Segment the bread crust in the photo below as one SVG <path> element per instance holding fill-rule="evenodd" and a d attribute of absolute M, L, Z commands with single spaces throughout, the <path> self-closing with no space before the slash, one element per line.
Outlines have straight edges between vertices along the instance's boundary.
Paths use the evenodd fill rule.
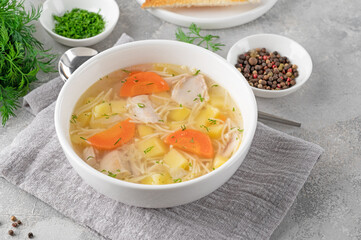
<path fill-rule="evenodd" d="M 201 6 L 224 6 L 235 5 L 240 4 L 246 2 L 254 2 L 254 0 L 203 0 L 147 0 L 142 4 L 142 8 L 150 8 L 171 7 L 182 7 Z"/>

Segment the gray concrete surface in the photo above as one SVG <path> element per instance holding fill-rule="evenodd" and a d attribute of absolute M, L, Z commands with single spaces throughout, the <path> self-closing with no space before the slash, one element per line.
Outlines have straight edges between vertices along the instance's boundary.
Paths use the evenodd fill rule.
<path fill-rule="evenodd" d="M 224 57 L 233 43 L 245 36 L 258 33 L 274 33 L 287 36 L 297 41 L 309 51 L 314 63 L 314 70 L 310 80 L 301 90 L 289 96 L 279 99 L 257 99 L 260 110 L 302 122 L 302 128 L 288 127 L 270 123 L 268 125 L 290 134 L 317 143 L 327 150 L 314 169 L 290 210 L 271 237 L 272 240 L 300 239 L 339 239 L 352 240 L 361 239 L 361 106 L 361 83 L 359 74 L 361 67 L 361 1 L 351 0 L 328 1 L 324 0 L 279 0 L 275 7 L 262 17 L 250 23 L 234 28 L 209 32 L 220 36 L 221 41 L 227 45 L 219 54 Z M 37 239 L 102 239 L 97 233 L 72 221 L 42 202 L 0 178 L 0 239 L 24 239 L 28 231 L 32 231 Z M 120 8 L 120 18 L 116 28 L 109 38 L 94 47 L 100 51 L 114 44 L 121 33 L 125 32 L 137 39 L 175 39 L 176 26 L 162 21 L 140 9 L 135 0 L 117 0 Z M 10 120 L 5 128 L 0 128 L 0 150 L 6 147 L 18 133 L 32 121 L 33 116 L 21 108 L 17 113 L 17 117 Z M 62 54 L 67 48 L 53 41 L 38 24 L 36 36 L 56 53 Z M 17 238 L 5 235 L 10 226 L 9 217 L 13 214 L 17 216 L 25 223 L 16 232 Z M 34 88 L 54 77 L 55 73 L 40 76 L 41 80 L 32 86 Z M 43 0 L 27 0 L 26 4 L 40 5 Z"/>

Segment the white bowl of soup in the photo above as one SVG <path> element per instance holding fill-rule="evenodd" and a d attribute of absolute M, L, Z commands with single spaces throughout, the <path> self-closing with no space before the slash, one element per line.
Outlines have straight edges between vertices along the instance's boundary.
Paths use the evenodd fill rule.
<path fill-rule="evenodd" d="M 230 178 L 240 166 L 249 150 L 257 124 L 257 106 L 252 90 L 239 72 L 225 60 L 216 54 L 194 45 L 168 40 L 147 40 L 124 44 L 107 50 L 89 60 L 77 69 L 65 84 L 58 97 L 55 112 L 55 126 L 59 141 L 69 162 L 85 182 L 101 193 L 111 198 L 129 205 L 150 208 L 160 208 L 171 207 L 188 203 L 204 197 L 218 188 Z"/>

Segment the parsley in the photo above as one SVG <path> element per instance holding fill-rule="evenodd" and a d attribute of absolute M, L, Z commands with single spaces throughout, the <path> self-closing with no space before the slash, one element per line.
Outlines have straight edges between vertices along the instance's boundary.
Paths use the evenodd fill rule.
<path fill-rule="evenodd" d="M 209 121 L 211 125 L 215 125 L 216 124 L 216 120 L 212 119 L 209 118 L 208 121 Z"/>
<path fill-rule="evenodd" d="M 192 140 L 191 138 L 190 143 L 194 143 L 194 140 L 192 136 Z"/>
<path fill-rule="evenodd" d="M 159 164 L 159 161 L 156 161 L 157 164 Z"/>
<path fill-rule="evenodd" d="M 115 145 L 123 138 L 119 138 L 114 144 Z"/>
<path fill-rule="evenodd" d="M 108 176 L 115 178 L 116 178 L 117 174 L 111 173 L 113 172 L 108 171 Z"/>
<path fill-rule="evenodd" d="M 124 69 L 121 70 L 126 73 L 131 73 L 131 71 Z"/>
<path fill-rule="evenodd" d="M 83 9 L 75 8 L 70 11 L 66 11 L 63 16 L 57 16 L 53 15 L 55 22 L 55 27 L 53 30 L 55 33 L 68 38 L 75 39 L 83 39 L 92 37 L 97 35 L 101 33 L 105 28 L 105 21 L 99 13 L 91 12 Z"/>
<path fill-rule="evenodd" d="M 128 80 L 121 80 L 121 83 L 124 83 Z"/>
<path fill-rule="evenodd" d="M 134 80 L 134 82 L 139 82 L 139 80 Z"/>
<path fill-rule="evenodd" d="M 157 120 L 160 122 L 164 122 L 164 120 Z"/>
<path fill-rule="evenodd" d="M 155 83 L 149 83 L 145 85 L 151 85 Z"/>
<path fill-rule="evenodd" d="M 215 170 L 215 168 L 212 169 Z"/>
<path fill-rule="evenodd" d="M 218 87 L 220 85 L 215 84 L 210 87 Z"/>
<path fill-rule="evenodd" d="M 120 169 L 115 170 L 118 172 L 120 172 Z"/>
<path fill-rule="evenodd" d="M 201 95 L 201 94 L 196 95 L 198 96 L 200 101 L 203 102 L 204 100 L 204 99 Z"/>
<path fill-rule="evenodd" d="M 172 138 L 176 137 L 174 136 L 170 137 Z"/>
<path fill-rule="evenodd" d="M 182 179 L 180 178 L 176 179 L 173 180 L 174 183 L 181 182 L 182 182 Z"/>
<path fill-rule="evenodd" d="M 178 105 L 182 108 L 183 107 L 182 104 Z"/>
<path fill-rule="evenodd" d="M 245 129 L 242 129 L 238 128 L 237 130 L 242 133 L 244 130 Z"/>
<path fill-rule="evenodd" d="M 185 125 L 181 125 L 181 127 L 182 131 L 186 130 L 186 126 Z"/>
<path fill-rule="evenodd" d="M 53 64 L 56 55 L 50 54 L 49 50 L 45 50 L 42 43 L 32 36 L 36 30 L 34 24 L 41 14 L 41 8 L 32 7 L 30 11 L 25 10 L 24 1 L 6 0 L 2 0 L 0 4 L 0 44 L 1 48 L 0 59 L 0 108 L 1 122 L 4 127 L 10 116 L 15 116 L 15 112 L 20 106 L 19 99 L 26 94 L 30 89 L 30 83 L 37 81 L 37 74 L 40 70 L 46 73 L 55 71 Z"/>
<path fill-rule="evenodd" d="M 88 160 L 95 157 L 92 156 L 88 156 L 86 160 Z"/>
<path fill-rule="evenodd" d="M 87 139 L 83 137 L 80 137 L 82 140 L 87 141 Z"/>
<path fill-rule="evenodd" d="M 233 107 L 232 111 L 235 112 L 235 108 Z"/>
<path fill-rule="evenodd" d="M 145 104 L 141 103 L 139 103 L 137 104 L 139 108 L 144 108 L 145 106 Z"/>
<path fill-rule="evenodd" d="M 182 29 L 178 27 L 176 34 L 176 38 L 179 42 L 180 41 L 201 46 L 207 49 L 209 49 L 215 52 L 216 51 L 221 50 L 221 47 L 226 45 L 219 43 L 212 42 L 220 37 L 218 36 L 209 34 L 204 36 L 203 37 L 200 33 L 201 30 L 196 24 L 192 23 L 189 28 L 190 33 L 184 33 Z"/>
<path fill-rule="evenodd" d="M 146 149 L 144 151 L 145 154 L 149 153 L 154 147 L 155 146 L 150 146 L 152 147 L 149 147 Z"/>
<path fill-rule="evenodd" d="M 76 123 L 76 119 L 79 118 L 77 116 L 73 114 L 71 119 L 70 122 L 75 124 Z"/>
<path fill-rule="evenodd" d="M 104 169 L 100 172 L 106 172 L 106 170 Z"/>
<path fill-rule="evenodd" d="M 197 76 L 200 72 L 200 70 L 198 70 L 192 75 Z"/>
<path fill-rule="evenodd" d="M 201 129 L 202 127 L 206 129 L 207 132 L 209 132 L 209 128 L 208 127 L 204 125 L 200 125 Z"/>
<path fill-rule="evenodd" d="M 189 163 L 189 166 L 192 167 L 192 163 Z"/>

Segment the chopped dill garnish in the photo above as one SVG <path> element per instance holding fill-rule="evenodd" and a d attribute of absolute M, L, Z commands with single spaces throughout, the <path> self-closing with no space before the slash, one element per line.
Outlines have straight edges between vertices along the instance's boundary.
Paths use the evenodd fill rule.
<path fill-rule="evenodd" d="M 116 178 L 117 174 L 111 173 L 113 172 L 108 171 L 108 176 L 115 178 Z"/>
<path fill-rule="evenodd" d="M 114 144 L 115 145 L 123 138 L 119 138 Z"/>
<path fill-rule="evenodd" d="M 159 161 L 156 161 L 157 164 L 159 164 Z"/>
<path fill-rule="evenodd" d="M 124 69 L 121 70 L 126 73 L 131 73 L 131 71 Z"/>
<path fill-rule="evenodd" d="M 186 91 L 189 92 L 191 92 L 191 90 Z"/>
<path fill-rule="evenodd" d="M 164 120 L 157 120 L 160 122 L 164 122 Z"/>
<path fill-rule="evenodd" d="M 212 119 L 209 118 L 208 121 L 209 121 L 211 125 L 215 125 L 217 123 L 216 120 Z"/>
<path fill-rule="evenodd" d="M 128 80 L 121 80 L 121 83 L 124 83 Z"/>
<path fill-rule="evenodd" d="M 134 80 L 134 82 L 139 82 L 139 80 Z"/>
<path fill-rule="evenodd" d="M 200 125 L 201 129 L 202 127 L 206 129 L 207 132 L 209 132 L 209 128 L 208 127 L 204 125 Z"/>
<path fill-rule="evenodd" d="M 186 126 L 185 125 L 181 125 L 181 127 L 182 131 L 186 130 Z"/>
<path fill-rule="evenodd" d="M 174 183 L 181 182 L 182 182 L 182 179 L 180 178 L 175 179 L 173 181 Z"/>
<path fill-rule="evenodd" d="M 104 173 L 102 172 L 106 172 L 106 170 L 104 168 L 101 172 Z"/>
<path fill-rule="evenodd" d="M 182 109 L 183 105 L 182 104 L 179 105 Z"/>
<path fill-rule="evenodd" d="M 146 154 L 151 151 L 154 147 L 155 146 L 150 146 L 152 147 L 148 147 L 148 148 L 144 150 L 145 155 Z"/>
<path fill-rule="evenodd" d="M 189 141 L 192 143 L 194 143 L 194 140 L 192 136 L 192 139 Z"/>
<path fill-rule="evenodd" d="M 216 84 L 214 84 L 210 87 L 218 87 L 220 85 Z"/>
<path fill-rule="evenodd" d="M 87 141 L 87 139 L 83 137 L 80 137 L 82 140 Z"/>
<path fill-rule="evenodd" d="M 75 124 L 76 123 L 76 119 L 79 118 L 77 116 L 73 114 L 70 122 Z"/>
<path fill-rule="evenodd" d="M 192 167 L 192 163 L 189 163 L 189 166 Z"/>
<path fill-rule="evenodd" d="M 145 85 L 151 85 L 155 83 L 149 83 Z"/>
<path fill-rule="evenodd" d="M 170 137 L 172 138 L 176 137 L 174 136 Z"/>
<path fill-rule="evenodd" d="M 197 76 L 200 72 L 200 70 L 198 70 L 192 75 Z"/>
<path fill-rule="evenodd" d="M 233 107 L 232 111 L 235 112 L 235 108 Z"/>
<path fill-rule="evenodd" d="M 86 160 L 88 160 L 92 158 L 94 158 L 94 156 L 88 156 Z"/>
<path fill-rule="evenodd" d="M 212 169 L 215 170 L 215 168 Z"/>
<path fill-rule="evenodd" d="M 139 103 L 137 104 L 139 108 L 144 108 L 145 106 L 145 104 L 141 103 Z"/>
<path fill-rule="evenodd" d="M 244 130 L 245 129 L 242 129 L 238 128 L 237 130 L 242 133 Z"/>
<path fill-rule="evenodd" d="M 203 102 L 204 100 L 204 99 L 201 95 L 201 94 L 196 95 L 198 96 L 200 101 Z"/>
<path fill-rule="evenodd" d="M 120 169 L 115 170 L 118 172 L 120 172 Z"/>

